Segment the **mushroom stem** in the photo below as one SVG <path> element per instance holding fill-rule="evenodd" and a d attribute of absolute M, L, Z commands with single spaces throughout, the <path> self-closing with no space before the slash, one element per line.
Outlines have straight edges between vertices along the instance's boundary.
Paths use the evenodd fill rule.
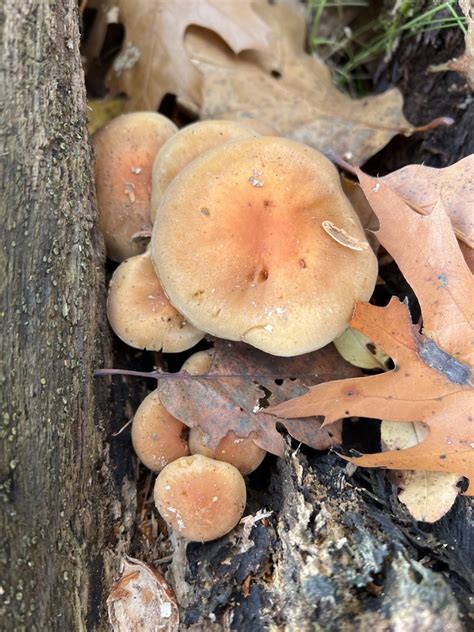
<path fill-rule="evenodd" d="M 172 579 L 172 583 L 175 588 L 176 594 L 181 607 L 185 607 L 182 605 L 188 601 L 189 584 L 186 580 L 187 564 L 187 555 L 186 553 L 189 540 L 177 535 L 172 531 L 169 532 L 169 538 L 173 547 L 173 550 L 171 562 L 169 569 Z"/>

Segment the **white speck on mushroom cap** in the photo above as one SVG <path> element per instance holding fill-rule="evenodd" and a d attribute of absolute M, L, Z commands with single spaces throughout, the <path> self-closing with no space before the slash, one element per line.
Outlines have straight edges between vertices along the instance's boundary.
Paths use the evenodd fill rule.
<path fill-rule="evenodd" d="M 220 537 L 232 529 L 240 519 L 246 502 L 245 483 L 239 471 L 231 465 L 199 455 L 184 457 L 168 465 L 158 476 L 155 484 L 154 497 L 158 510 L 169 525 L 180 532 L 183 537 L 193 541 L 207 541 Z M 166 485 L 170 485 L 171 489 L 167 490 Z"/>
<path fill-rule="evenodd" d="M 172 614 L 172 608 L 171 603 L 162 603 L 164 602 L 160 603 L 160 616 L 163 618 L 170 618 Z"/>

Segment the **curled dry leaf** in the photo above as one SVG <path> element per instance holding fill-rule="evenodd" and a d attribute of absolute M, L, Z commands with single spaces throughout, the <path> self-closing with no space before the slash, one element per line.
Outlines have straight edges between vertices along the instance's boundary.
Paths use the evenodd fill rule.
<path fill-rule="evenodd" d="M 95 0 L 90 7 L 97 6 L 98 12 L 89 39 L 85 47 L 85 55 L 90 59 L 99 55 L 105 37 L 107 23 L 118 22 L 124 25 L 125 37 L 121 50 L 114 61 L 107 80 L 112 94 L 128 94 L 127 110 L 156 110 L 167 93 L 178 95 L 199 105 L 201 98 L 201 75 L 190 60 L 183 46 L 185 31 L 191 25 L 196 25 L 217 33 L 236 54 L 245 49 L 268 50 L 268 26 L 254 13 L 250 0 L 240 0 L 236 2 L 222 2 L 218 0 L 186 0 L 186 6 L 175 0 L 106 0 L 100 3 Z"/>
<path fill-rule="evenodd" d="M 474 199 L 474 153 L 448 167 L 439 169 L 420 165 L 410 165 L 389 174 L 380 179 L 388 184 L 390 188 L 408 201 L 413 203 L 425 213 L 430 213 L 441 200 L 451 220 L 455 233 L 459 239 L 465 242 L 470 248 L 474 248 L 474 215 L 473 211 Z"/>
<path fill-rule="evenodd" d="M 275 357 L 242 343 L 216 340 L 212 364 L 208 373 L 202 376 L 174 375 L 172 379 L 160 379 L 158 387 L 160 399 L 169 412 L 190 427 L 198 426 L 207 436 L 210 447 L 216 447 L 220 440 L 231 431 L 241 437 L 252 436 L 253 441 L 262 448 L 279 456 L 284 455 L 284 442 L 275 424 L 281 422 L 295 439 L 317 449 L 325 449 L 341 442 L 340 423 L 321 431 L 321 419 L 316 418 L 306 419 L 279 420 L 265 412 L 264 407 L 304 393 L 309 386 L 328 380 L 359 375 L 360 371 L 345 362 L 331 345 L 315 352 L 292 358 Z"/>
<path fill-rule="evenodd" d="M 118 582 L 114 584 L 107 600 L 109 619 L 114 632 L 128 632 L 138 630 L 142 632 L 176 632 L 179 627 L 179 614 L 178 607 L 174 593 L 161 574 L 151 567 L 136 559 L 126 557 L 122 562 L 122 575 Z"/>
<path fill-rule="evenodd" d="M 368 242 L 360 240 L 350 235 L 342 228 L 337 227 L 331 222 L 326 220 L 322 222 L 322 227 L 328 235 L 338 243 L 350 249 L 358 251 L 368 250 L 369 246 Z"/>
<path fill-rule="evenodd" d="M 371 340 L 359 332 L 349 327 L 342 335 L 335 339 L 333 343 L 340 354 L 345 360 L 354 366 L 364 369 L 371 370 L 375 369 L 386 370 L 390 359 L 381 348 L 373 344 Z"/>
<path fill-rule="evenodd" d="M 271 65 L 269 58 L 250 50 L 236 56 L 220 39 L 210 37 L 208 32 L 191 28 L 185 36 L 186 49 L 203 76 L 203 99 L 200 111 L 201 118 L 254 118 L 268 121 L 279 134 L 310 145 L 324 152 L 330 148 L 360 164 L 385 146 L 392 137 L 401 132 L 409 132 L 413 129 L 402 114 L 402 98 L 399 90 L 393 89 L 376 96 L 355 100 L 339 91 L 333 84 L 329 69 L 323 62 L 305 52 L 305 25 L 303 5 L 271 4 L 261 0 L 254 3 L 255 9 L 270 28 L 272 47 L 278 57 L 278 63 Z"/>
<path fill-rule="evenodd" d="M 395 482 L 401 489 L 398 495 L 400 501 L 406 505 L 411 515 L 417 520 L 428 522 L 434 522 L 442 517 L 451 507 L 460 491 L 457 485 L 460 480 L 458 475 L 450 473 L 402 470 L 397 473 Z M 385 354 L 381 348 L 373 344 L 365 335 L 349 327 L 334 343 L 341 356 L 352 364 L 361 368 L 387 370 L 390 358 Z M 382 421 L 381 428 L 382 450 L 399 450 L 411 447 L 424 440 L 428 435 L 428 429 L 420 423 Z"/>
<path fill-rule="evenodd" d="M 407 449 L 367 455 L 351 460 L 358 465 L 403 469 L 448 472 L 469 478 L 467 494 L 474 495 L 474 452 L 472 371 L 474 348 L 474 287 L 473 278 L 463 258 L 447 215 L 439 202 L 429 215 L 421 215 L 413 210 L 386 184 L 359 173 L 361 186 L 380 222 L 379 241 L 394 258 L 418 298 L 423 316 L 423 336 L 411 322 L 407 306 L 394 299 L 384 308 L 358 302 L 350 324 L 382 348 L 394 360 L 395 368 L 383 374 L 316 385 L 306 395 L 271 408 L 268 412 L 287 418 L 324 414 L 326 424 L 345 416 L 357 416 L 401 422 L 421 421 L 429 428 L 429 435 L 424 441 Z"/>
<path fill-rule="evenodd" d="M 402 489 L 398 495 L 400 501 L 406 505 L 411 515 L 417 520 L 431 523 L 440 519 L 452 506 L 459 492 L 458 484 L 461 478 L 456 474 L 441 472 L 413 471 L 402 470 L 397 477 L 397 483 Z M 417 423 L 381 421 L 381 435 L 383 450 L 397 450 L 409 448 L 423 441 L 429 434 L 427 429 L 423 424 Z"/>

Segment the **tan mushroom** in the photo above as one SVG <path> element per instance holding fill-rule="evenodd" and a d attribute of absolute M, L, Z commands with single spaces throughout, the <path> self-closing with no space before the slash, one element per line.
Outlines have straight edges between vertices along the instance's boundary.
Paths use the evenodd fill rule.
<path fill-rule="evenodd" d="M 132 257 L 121 263 L 115 271 L 111 279 L 107 303 L 107 313 L 109 322 L 116 335 L 127 344 L 135 348 L 175 353 L 191 348 L 205 335 L 191 326 L 177 310 L 172 306 L 164 293 L 151 261 L 149 251 L 142 254 Z"/>
<path fill-rule="evenodd" d="M 243 341 L 274 355 L 292 356 L 312 351 L 326 345 L 343 332 L 348 325 L 356 299 L 369 300 L 377 279 L 377 260 L 369 246 L 357 215 L 342 191 L 337 170 L 328 159 L 314 149 L 287 139 L 271 137 L 258 137 L 227 143 L 208 152 L 188 165 L 169 186 L 161 203 L 151 240 L 152 258 L 164 288 L 171 301 L 195 327 L 219 337 Z"/>
<path fill-rule="evenodd" d="M 118 116 L 94 134 L 93 141 L 96 157 L 95 172 L 98 209 L 99 216 L 98 225 L 105 238 L 107 256 L 113 260 L 120 262 L 145 250 L 146 242 L 140 237 L 143 232 L 151 231 L 150 212 L 151 180 L 152 164 L 159 149 L 178 129 L 167 117 L 151 112 L 138 112 Z"/>
<path fill-rule="evenodd" d="M 217 447 L 213 449 L 208 446 L 206 436 L 199 427 L 192 427 L 189 432 L 188 444 L 190 453 L 203 455 L 213 459 L 231 464 L 239 470 L 243 476 L 247 475 L 257 469 L 262 462 L 267 452 L 256 445 L 252 439 L 252 435 L 245 437 L 240 437 L 233 432 L 229 432 L 219 443 Z"/>
<path fill-rule="evenodd" d="M 246 502 L 246 489 L 244 479 L 238 470 L 231 465 L 199 455 L 179 458 L 165 467 L 157 478 L 154 490 L 154 500 L 160 514 L 176 534 L 188 540 L 205 542 L 219 538 L 233 529 L 242 517 Z"/>
<path fill-rule="evenodd" d="M 138 458 L 146 467 L 155 472 L 161 471 L 166 465 L 179 458 L 189 454 L 187 438 L 187 427 L 168 412 L 161 403 L 157 390 L 150 393 L 142 402 L 134 415 L 131 435 L 133 447 Z"/>
<path fill-rule="evenodd" d="M 243 138 L 251 138 L 260 134 L 254 129 L 254 125 L 227 120 L 210 120 L 195 123 L 183 128 L 166 142 L 158 153 L 153 164 L 152 175 L 151 214 L 152 221 L 154 221 L 159 203 L 167 187 L 180 171 L 188 164 L 199 156 L 211 149 L 226 142 Z"/>

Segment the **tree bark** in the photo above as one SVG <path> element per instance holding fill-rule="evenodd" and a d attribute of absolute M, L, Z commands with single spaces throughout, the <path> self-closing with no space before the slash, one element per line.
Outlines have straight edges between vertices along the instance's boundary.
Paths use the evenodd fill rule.
<path fill-rule="evenodd" d="M 2 183 L 1 316 L 1 488 L 2 498 L 1 527 L 4 546 L 1 561 L 1 628 L 11 630 L 92 630 L 104 608 L 103 582 L 110 584 L 109 544 L 115 540 L 110 514 L 113 502 L 121 506 L 118 488 L 108 469 L 108 450 L 103 438 L 108 388 L 103 381 L 100 391 L 94 388 L 93 370 L 110 354 L 110 340 L 104 333 L 104 281 L 102 245 L 96 233 L 91 153 L 87 132 L 85 91 L 79 51 L 79 25 L 77 1 L 25 0 L 4 0 L 2 12 L 2 82 L 4 128 L 2 132 Z"/>

